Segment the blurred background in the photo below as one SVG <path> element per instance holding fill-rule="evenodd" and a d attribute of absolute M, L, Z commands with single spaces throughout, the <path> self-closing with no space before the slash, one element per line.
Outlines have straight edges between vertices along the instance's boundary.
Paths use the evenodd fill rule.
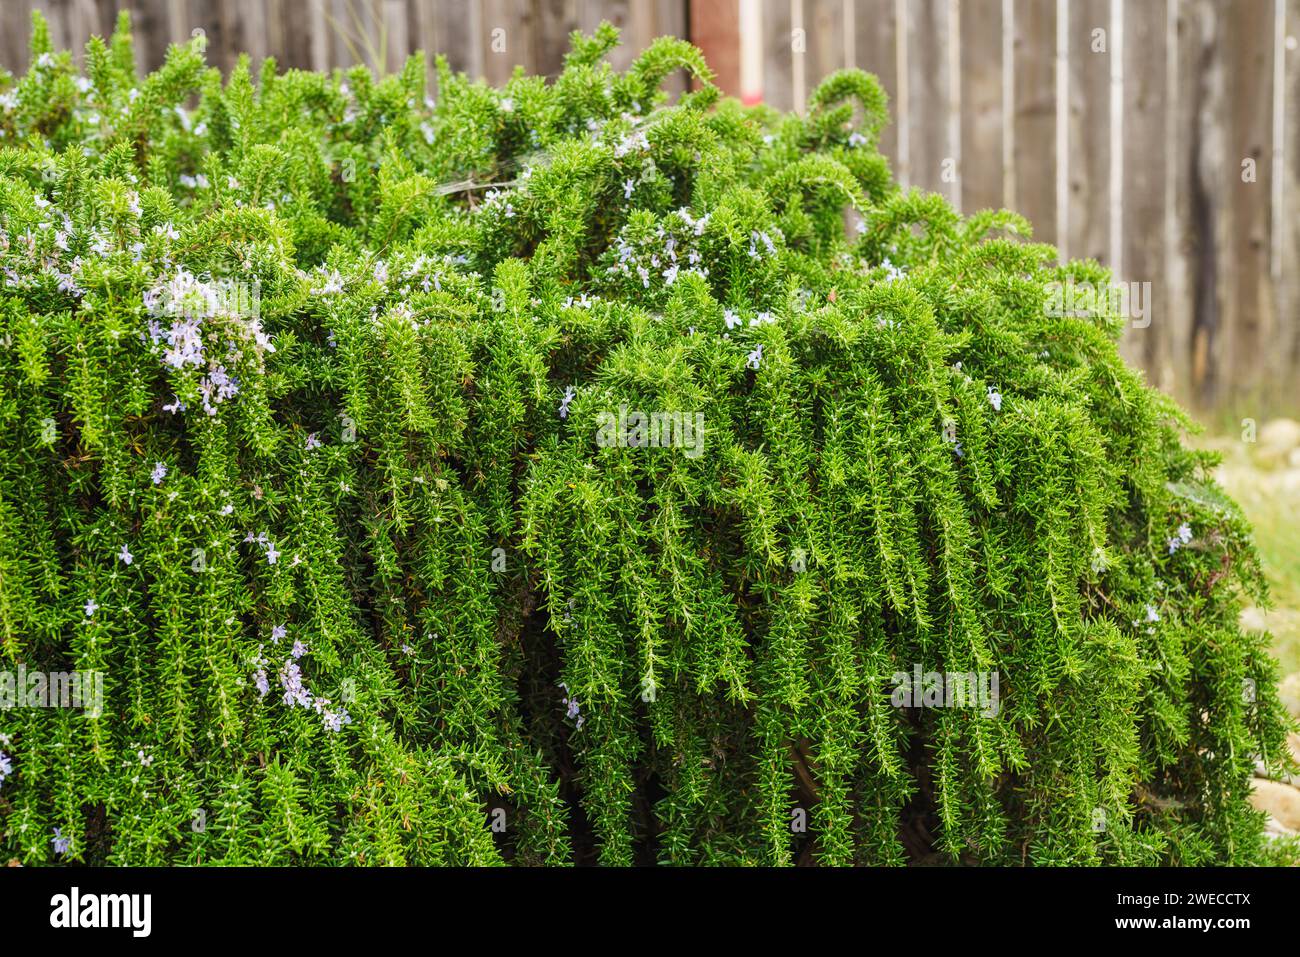
<path fill-rule="evenodd" d="M 211 64 L 228 71 L 243 51 L 257 64 L 272 55 L 281 67 L 323 70 L 360 63 L 391 71 L 413 50 L 445 54 L 452 67 L 499 84 L 517 65 L 546 76 L 559 72 L 570 32 L 609 20 L 624 32 L 613 65 L 623 69 L 652 38 L 666 33 L 683 37 L 702 47 L 724 92 L 798 111 L 822 77 L 845 66 L 875 72 L 889 94 L 893 119 L 881 145 L 901 183 L 941 192 L 963 212 L 1004 205 L 1029 217 L 1040 239 L 1111 266 L 1120 281 L 1143 284 L 1146 321 L 1130 323 L 1123 345 L 1125 356 L 1211 428 L 1200 441 L 1225 453 L 1221 478 L 1255 521 L 1278 609 L 1248 609 L 1248 623 L 1273 630 L 1292 708 L 1300 710 L 1300 340 L 1300 0 L 642 0 L 0 0 L 0 70 L 25 71 L 31 11 L 43 11 L 56 44 L 80 53 L 89 35 L 110 33 L 119 10 L 132 11 L 140 69 L 157 68 L 170 44 L 204 32 Z"/>

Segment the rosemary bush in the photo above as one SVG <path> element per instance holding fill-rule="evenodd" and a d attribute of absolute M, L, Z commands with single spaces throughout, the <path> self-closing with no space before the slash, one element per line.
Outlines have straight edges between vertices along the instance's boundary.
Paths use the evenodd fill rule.
<path fill-rule="evenodd" d="M 1265 637 L 1237 629 L 1241 597 L 1265 591 L 1246 521 L 1208 476 L 1214 459 L 1180 443 L 1189 421 L 1118 357 L 1118 314 L 1056 314 L 1053 289 L 1110 280 L 1096 262 L 1063 262 L 1010 211 L 959 216 L 940 196 L 899 190 L 876 146 L 887 103 L 875 78 L 851 70 L 827 78 L 798 117 L 720 98 L 698 50 L 661 38 L 621 75 L 604 62 L 617 31 L 578 35 L 554 83 L 517 73 L 500 91 L 438 67 L 438 102 L 426 99 L 423 58 L 380 80 L 362 67 L 334 74 L 206 69 L 200 40 L 173 48 L 158 73 L 137 77 L 128 26 L 87 46 L 83 77 L 36 17 L 28 74 L 0 74 L 0 651 L 4 673 L 100 675 L 103 707 L 0 710 L 0 846 L 10 860 L 125 864 L 764 863 L 1207 864 L 1263 860 L 1262 819 L 1245 800 L 1256 759 L 1281 767 L 1287 726 Z M 997 676 L 997 708 L 929 707 L 897 693 L 915 671 Z M 669 106 L 660 82 L 685 68 L 695 89 Z"/>

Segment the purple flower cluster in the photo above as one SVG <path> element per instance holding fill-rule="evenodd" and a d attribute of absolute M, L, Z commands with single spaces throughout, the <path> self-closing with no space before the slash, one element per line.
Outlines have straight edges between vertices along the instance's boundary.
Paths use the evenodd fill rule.
<path fill-rule="evenodd" d="M 205 413 L 210 416 L 217 414 L 216 406 L 234 397 L 239 391 L 238 380 L 231 376 L 224 365 L 212 363 L 208 374 L 200 379 L 198 386 Z"/>
<path fill-rule="evenodd" d="M 777 253 L 777 249 L 770 235 L 765 231 L 751 231 L 751 243 L 749 249 L 749 256 L 755 259 L 762 258 L 758 245 L 761 243 L 769 256 L 775 256 Z"/>
<path fill-rule="evenodd" d="M 697 219 L 686 209 L 680 209 L 666 217 L 655 229 L 653 237 L 642 239 L 628 237 L 626 228 L 621 232 L 616 244 L 617 260 L 606 269 L 610 275 L 636 279 L 645 290 L 651 287 L 651 277 L 659 277 L 667 287 L 673 285 L 683 270 L 707 278 L 709 269 L 702 265 L 703 257 L 694 240 L 703 235 L 709 220 L 709 213 Z"/>
<path fill-rule="evenodd" d="M 321 717 L 324 728 L 329 731 L 336 732 L 340 731 L 344 725 L 351 724 L 352 720 L 346 709 L 341 707 L 336 709 L 332 708 L 330 698 L 316 698 L 314 704 L 314 708 Z"/>
<path fill-rule="evenodd" d="M 1185 545 L 1189 544 L 1193 538 L 1193 534 L 1192 530 L 1188 524 L 1184 523 L 1179 526 L 1175 536 L 1168 539 L 1167 545 L 1168 549 L 1168 554 L 1172 555 Z"/>
<path fill-rule="evenodd" d="M 581 730 L 584 723 L 584 718 L 581 714 L 579 704 L 575 696 L 570 695 L 567 684 L 561 682 L 559 686 L 564 690 L 565 694 L 562 699 L 562 703 L 566 706 L 566 717 L 575 722 L 575 730 Z"/>
<path fill-rule="evenodd" d="M 574 386 L 570 385 L 566 387 L 558 413 L 560 418 L 566 419 L 568 415 L 571 402 L 576 396 L 576 390 Z"/>
<path fill-rule="evenodd" d="M 280 682 L 284 690 L 282 698 L 284 705 L 291 706 L 310 707 L 312 702 L 311 694 L 304 684 L 300 665 L 293 659 L 288 659 L 282 665 L 279 674 Z"/>
<path fill-rule="evenodd" d="M 345 725 L 353 723 L 351 717 L 345 707 L 334 708 L 330 699 L 314 696 L 307 686 L 299 660 L 308 653 L 307 644 L 296 639 L 291 650 L 291 657 L 284 660 L 278 671 L 278 677 L 282 691 L 281 700 L 284 705 L 291 708 L 296 707 L 313 710 L 319 715 L 326 730 L 337 732 Z M 268 672 L 269 663 L 264 654 L 264 646 L 259 646 L 259 652 L 254 661 L 253 681 L 260 698 L 266 698 L 270 691 L 270 682 Z M 287 629 L 282 624 L 272 628 L 272 640 L 276 643 L 285 636 Z"/>
<path fill-rule="evenodd" d="M 220 404 L 234 398 L 239 392 L 239 381 L 230 371 L 229 364 L 240 361 L 249 343 L 256 358 L 276 350 L 261 328 L 258 312 L 259 292 L 254 296 L 255 284 L 251 289 L 226 281 L 203 281 L 180 266 L 171 277 L 144 291 L 143 302 L 150 315 L 145 334 L 157 351 L 164 367 L 175 369 L 202 369 L 205 373 L 199 380 L 197 386 L 205 413 L 214 416 Z M 224 338 L 226 352 L 224 361 L 208 354 L 208 346 Z M 185 404 L 177 397 L 166 409 L 173 412 L 185 410 Z"/>
<path fill-rule="evenodd" d="M 246 534 L 244 541 L 246 543 L 254 543 L 265 550 L 268 564 L 275 565 L 281 553 L 277 550 L 273 541 L 271 541 L 265 532 L 260 532 L 255 536 L 251 531 Z"/>

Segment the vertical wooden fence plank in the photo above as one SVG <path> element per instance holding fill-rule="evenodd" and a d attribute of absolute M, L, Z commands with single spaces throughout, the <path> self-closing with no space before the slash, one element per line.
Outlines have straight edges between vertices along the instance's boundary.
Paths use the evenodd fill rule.
<path fill-rule="evenodd" d="M 587 34 L 594 32 L 601 22 L 607 21 L 620 30 L 620 45 L 609 54 L 608 60 L 615 70 L 625 70 L 639 52 L 631 41 L 629 34 L 631 26 L 631 0 L 579 0 L 577 14 L 578 28 Z M 725 3 L 701 5 L 701 10 L 713 10 L 728 5 Z"/>
<path fill-rule="evenodd" d="M 1165 260 L 1164 288 L 1156 303 L 1167 366 L 1162 375 L 1172 383 L 1172 393 L 1186 403 L 1192 402 L 1192 337 L 1196 311 L 1192 270 L 1193 185 L 1196 162 L 1192 151 L 1195 138 L 1199 78 L 1193 14 L 1189 13 L 1187 0 L 1166 0 L 1166 96 L 1163 127 L 1167 143 L 1165 161 L 1165 204 L 1163 249 Z"/>
<path fill-rule="evenodd" d="M 532 50 L 531 58 L 532 68 L 538 74 L 552 78 L 559 74 L 563 66 L 563 59 L 569 48 L 569 34 L 579 28 L 580 15 L 578 0 L 530 0 L 531 18 L 529 27 Z"/>
<path fill-rule="evenodd" d="M 439 37 L 444 45 L 439 47 L 440 51 L 445 51 L 450 66 L 455 70 L 464 72 L 473 77 L 481 77 L 483 73 L 482 45 L 480 41 L 482 20 L 481 0 L 443 0 L 436 4 L 439 27 Z"/>
<path fill-rule="evenodd" d="M 793 108 L 793 61 L 791 32 L 792 28 L 789 0 L 763 0 L 763 29 L 764 57 L 763 96 L 764 102 L 785 113 Z"/>
<path fill-rule="evenodd" d="M 1125 337 L 1131 354 L 1146 368 L 1153 383 L 1169 389 L 1173 386 L 1164 328 L 1167 289 L 1163 255 L 1165 241 L 1164 204 L 1165 151 L 1167 147 L 1164 110 L 1166 10 L 1164 0 L 1151 0 L 1124 6 L 1123 45 L 1124 96 L 1123 215 L 1123 273 L 1114 279 L 1131 285 L 1130 312 L 1140 303 L 1147 315 L 1128 324 Z M 1150 297 L 1140 293 L 1150 288 Z"/>
<path fill-rule="evenodd" d="M 1283 106 L 1284 123 L 1282 165 L 1282 197 L 1281 276 L 1278 283 L 1280 337 L 1278 351 L 1284 359 L 1284 366 L 1277 379 L 1280 394 L 1277 398 L 1278 411 L 1300 417 L 1300 0 L 1286 0 L 1283 45 L 1285 52 Z"/>
<path fill-rule="evenodd" d="M 806 33 L 805 70 L 805 100 L 826 77 L 845 66 L 842 32 L 843 24 L 843 0 L 803 0 L 803 25 Z"/>
<path fill-rule="evenodd" d="M 381 15 L 382 19 L 384 43 L 384 65 L 387 72 L 396 72 L 400 71 L 410 51 L 409 39 L 407 32 L 407 7 L 406 0 L 383 0 Z"/>
<path fill-rule="evenodd" d="M 325 27 L 322 0 L 307 0 L 306 4 L 299 0 L 278 0 L 281 34 L 286 40 L 278 55 L 283 57 L 283 67 L 304 70 L 314 70 L 319 46 L 322 59 L 325 51 L 324 40 Z"/>
<path fill-rule="evenodd" d="M 1270 285 L 1270 190 L 1272 133 L 1271 110 L 1273 0 L 1236 0 L 1230 11 L 1220 10 L 1221 41 L 1224 47 L 1227 95 L 1225 120 L 1230 173 L 1222 187 L 1228 195 L 1230 269 L 1227 276 L 1230 299 L 1226 360 L 1228 381 L 1237 397 L 1256 397 L 1264 390 L 1268 373 L 1276 369 L 1273 346 L 1275 314 Z M 1248 160 L 1253 162 L 1254 177 L 1249 176 Z"/>
<path fill-rule="evenodd" d="M 297 4 L 296 19 L 300 22 L 286 35 L 284 15 L 284 0 L 264 0 L 264 56 L 275 57 L 278 72 L 282 73 L 293 66 L 292 61 L 295 55 L 294 44 L 304 38 L 306 33 L 302 19 L 306 4 Z"/>
<path fill-rule="evenodd" d="M 790 85 L 791 108 L 797 113 L 802 114 L 806 111 L 807 91 L 807 30 L 804 20 L 804 0 L 789 0 L 790 22 L 790 43 L 791 59 Z"/>
<path fill-rule="evenodd" d="M 137 65 L 141 74 L 156 70 L 162 65 L 171 42 L 170 25 L 170 12 L 166 0 L 134 0 L 128 8 L 132 11 Z"/>
<path fill-rule="evenodd" d="M 6 21 L 6 29 L 0 32 L 0 67 L 16 75 L 21 75 L 27 67 L 30 30 L 30 0 L 16 0 L 12 3 L 6 3 L 2 15 Z"/>
<path fill-rule="evenodd" d="M 264 0 L 242 0 L 235 10 L 237 26 L 235 30 L 238 40 L 239 52 L 248 54 L 253 72 L 256 78 L 262 62 L 269 53 L 267 42 L 267 6 Z"/>
<path fill-rule="evenodd" d="M 961 8 L 961 81 L 963 93 L 961 116 L 961 169 L 963 208 L 967 211 L 1002 207 L 1002 147 L 1004 124 L 1002 113 L 1002 0 L 963 0 Z"/>
<path fill-rule="evenodd" d="M 1069 34 L 1069 225 L 1068 248 L 1072 258 L 1094 259 L 1104 264 L 1108 262 L 1109 222 L 1108 186 L 1110 157 L 1109 114 L 1108 106 L 1111 48 L 1109 22 L 1110 0 L 1071 0 Z"/>
<path fill-rule="evenodd" d="M 723 0 L 715 3 L 691 3 L 689 11 L 689 28 L 691 41 L 700 48 L 715 75 L 714 82 L 724 94 L 735 97 L 741 96 L 740 73 L 739 13 L 739 0 Z"/>
<path fill-rule="evenodd" d="M 70 45 L 69 14 L 69 0 L 39 0 L 37 6 L 46 17 L 52 45 L 55 51 L 68 49 Z"/>
<path fill-rule="evenodd" d="M 482 52 L 483 74 L 490 84 L 498 87 L 507 80 L 516 65 L 528 66 L 528 34 L 522 12 L 517 5 L 509 0 L 482 0 L 479 45 Z"/>
<path fill-rule="evenodd" d="M 310 61 L 311 69 L 318 72 L 323 72 L 329 69 L 331 44 L 327 18 L 327 0 L 310 0 L 307 14 L 310 33 Z"/>
<path fill-rule="evenodd" d="M 1032 225 L 1035 239 L 1046 242 L 1056 242 L 1056 160 L 1055 128 L 1056 120 L 1055 83 L 1055 4 L 1038 0 L 1015 0 L 1014 69 L 1014 132 L 1017 211 L 1026 216 Z"/>
<path fill-rule="evenodd" d="M 427 95 L 433 98 L 437 98 L 436 77 L 436 59 L 438 54 L 447 52 L 440 47 L 438 32 L 438 5 L 436 0 L 413 0 L 413 13 L 416 23 L 415 31 L 416 41 L 425 54 L 426 63 Z"/>
<path fill-rule="evenodd" d="M 166 7 L 166 29 L 169 37 L 173 43 L 184 43 L 195 35 L 190 32 L 199 24 L 194 22 L 190 0 L 168 0 Z M 207 48 L 207 54 L 209 65 L 213 60 L 214 52 L 210 42 Z"/>
<path fill-rule="evenodd" d="M 98 13 L 94 0 L 75 0 L 72 5 L 70 27 L 71 31 L 70 44 L 79 66 L 84 64 L 85 48 L 91 37 L 99 33 Z"/>
<path fill-rule="evenodd" d="M 115 28 L 118 11 L 118 0 L 96 0 L 96 5 L 99 12 L 99 27 L 105 40 L 110 36 Z M 31 6 L 29 0 L 19 0 L 25 4 Z"/>
<path fill-rule="evenodd" d="M 630 42 L 632 49 L 628 51 L 633 58 L 640 55 L 653 40 L 661 36 L 673 36 L 685 39 L 689 37 L 689 26 L 686 4 L 680 0 L 663 0 L 653 4 L 632 3 L 632 36 L 624 42 Z M 682 70 L 664 80 L 661 88 L 674 99 L 686 90 L 685 74 Z"/>
<path fill-rule="evenodd" d="M 1189 393 L 1197 405 L 1210 405 L 1218 396 L 1223 308 L 1226 282 L 1220 274 L 1227 255 L 1226 202 L 1225 178 L 1235 174 L 1235 165 L 1224 155 L 1230 149 L 1224 127 L 1225 99 L 1224 55 L 1215 38 L 1217 21 L 1215 5 L 1207 0 L 1191 0 L 1185 3 L 1185 30 L 1179 38 L 1191 71 L 1182 90 L 1188 94 L 1187 110 L 1192 114 L 1187 154 L 1189 160 L 1188 189 L 1189 206 L 1183 239 L 1188 251 L 1189 294 L 1192 307 L 1192 326 L 1189 345 L 1190 378 Z"/>
<path fill-rule="evenodd" d="M 352 62 L 354 55 L 351 51 L 356 49 L 354 13 L 350 8 L 349 0 L 328 0 L 326 8 L 326 32 L 328 39 L 328 68 L 340 67 Z"/>
<path fill-rule="evenodd" d="M 880 151 L 890 160 L 896 174 L 898 170 L 898 128 L 903 119 L 899 113 L 897 52 L 896 47 L 896 6 L 894 0 L 851 0 L 855 7 L 854 16 L 855 36 L 854 40 L 855 66 L 875 75 L 889 97 L 890 121 L 881 132 Z"/>
<path fill-rule="evenodd" d="M 950 4 L 946 0 L 917 0 L 909 3 L 908 38 L 910 115 L 909 132 L 911 185 L 943 194 L 955 200 L 956 155 L 948 136 L 948 118 L 956 108 L 950 97 L 951 83 L 948 44 L 957 41 L 949 21 Z"/>

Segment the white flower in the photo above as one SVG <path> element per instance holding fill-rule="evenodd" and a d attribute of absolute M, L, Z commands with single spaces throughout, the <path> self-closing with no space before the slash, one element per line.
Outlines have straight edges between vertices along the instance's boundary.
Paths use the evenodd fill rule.
<path fill-rule="evenodd" d="M 750 257 L 756 259 L 760 257 L 757 245 L 761 242 L 769 255 L 776 255 L 776 248 L 771 238 L 766 231 L 751 231 L 751 244 L 749 250 Z"/>
<path fill-rule="evenodd" d="M 324 295 L 339 294 L 344 291 L 344 281 L 336 268 L 327 274 L 326 273 L 324 285 L 311 289 L 314 294 Z"/>
<path fill-rule="evenodd" d="M 995 410 L 1000 412 L 1002 404 L 1002 395 L 991 386 L 989 386 L 987 392 L 988 400 Z"/>
<path fill-rule="evenodd" d="M 904 277 L 905 273 L 901 268 L 896 267 L 887 256 L 880 264 L 886 269 L 886 274 L 885 281 L 891 282 Z"/>
<path fill-rule="evenodd" d="M 97 603 L 92 597 L 85 604 L 84 609 L 85 617 L 89 618 L 93 616 L 100 606 Z"/>
<path fill-rule="evenodd" d="M 759 369 L 762 357 L 762 344 L 760 343 L 747 357 L 747 368 L 755 370 Z"/>
<path fill-rule="evenodd" d="M 132 564 L 133 560 L 133 556 L 130 552 L 127 545 L 124 543 L 118 556 L 121 561 L 128 566 Z"/>
<path fill-rule="evenodd" d="M 636 131 L 628 134 L 615 148 L 614 153 L 615 157 L 621 158 L 634 150 L 647 150 L 650 148 L 645 133 L 640 131 Z"/>
<path fill-rule="evenodd" d="M 166 465 L 161 462 L 156 462 L 151 474 L 152 483 L 159 486 L 167 474 L 168 470 Z"/>

